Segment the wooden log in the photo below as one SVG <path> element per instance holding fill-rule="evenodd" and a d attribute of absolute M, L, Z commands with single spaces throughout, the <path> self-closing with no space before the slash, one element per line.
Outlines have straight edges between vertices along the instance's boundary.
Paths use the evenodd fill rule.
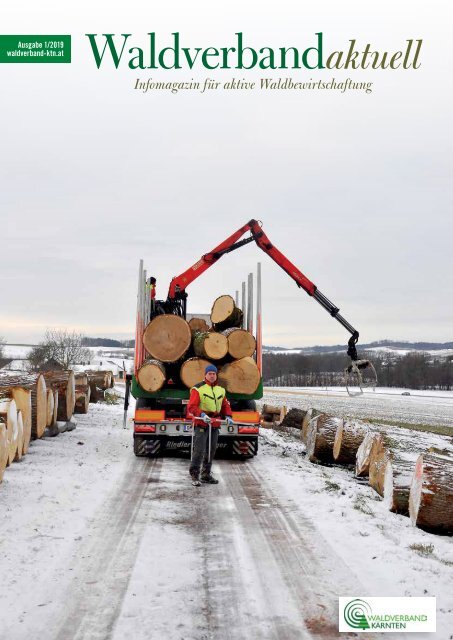
<path fill-rule="evenodd" d="M 96 403 L 103 400 L 104 398 L 104 390 L 103 390 L 97 386 L 96 382 L 93 378 L 93 380 L 89 379 L 90 393 L 90 403 Z"/>
<path fill-rule="evenodd" d="M 205 372 L 205 368 L 211 363 L 207 360 L 202 358 L 194 357 L 187 360 L 181 365 L 179 374 L 182 382 L 186 387 L 191 388 L 204 380 Z"/>
<path fill-rule="evenodd" d="M 164 365 L 157 360 L 149 358 L 142 365 L 139 369 L 137 375 L 137 379 L 141 387 L 148 392 L 155 392 L 159 390 L 164 386 L 166 379 L 166 370 Z"/>
<path fill-rule="evenodd" d="M 385 431 L 375 435 L 370 453 L 369 476 L 369 482 L 378 494 L 384 497 L 385 491 L 386 474 L 392 474 L 387 479 L 388 484 L 393 478 L 393 484 L 398 492 L 398 487 L 402 486 L 401 497 L 397 495 L 395 499 L 404 506 L 404 500 L 407 508 L 408 488 L 406 481 L 413 470 L 417 457 L 425 448 L 422 440 L 414 439 L 414 434 L 400 429 L 399 432 Z M 395 461 L 395 465 L 391 464 Z"/>
<path fill-rule="evenodd" d="M 228 338 L 221 333 L 215 332 L 195 332 L 193 339 L 193 348 L 196 356 L 212 360 L 219 360 L 225 357 L 228 352 Z"/>
<path fill-rule="evenodd" d="M 333 449 L 336 431 L 340 422 L 342 419 L 325 414 L 321 414 L 311 421 L 309 426 L 306 446 L 308 459 L 312 462 L 327 464 L 333 464 Z"/>
<path fill-rule="evenodd" d="M 0 483 L 2 482 L 5 469 L 7 465 L 9 451 L 8 448 L 7 432 L 7 428 L 3 418 L 0 418 Z"/>
<path fill-rule="evenodd" d="M 333 455 L 334 461 L 338 464 L 351 465 L 355 464 L 357 452 L 366 434 L 366 426 L 356 422 L 343 421 L 338 424 L 333 450 Z"/>
<path fill-rule="evenodd" d="M 245 357 L 252 357 L 256 349 L 256 341 L 253 335 L 244 329 L 235 327 L 230 327 L 222 332 L 227 339 L 228 354 L 235 359 L 239 359 Z"/>
<path fill-rule="evenodd" d="M 386 508 L 392 512 L 401 514 L 407 516 L 409 515 L 409 498 L 410 488 L 414 471 L 416 459 L 408 459 L 397 452 L 393 454 L 393 458 L 388 460 L 386 466 L 384 476 L 384 498 L 383 502 Z"/>
<path fill-rule="evenodd" d="M 7 438 L 7 446 L 8 454 L 6 466 L 10 466 L 15 458 L 19 441 L 19 429 L 17 417 L 17 408 L 14 400 L 0 400 L 0 418 L 6 426 Z"/>
<path fill-rule="evenodd" d="M 31 435 L 32 416 L 31 395 L 31 389 L 18 386 L 16 387 L 12 387 L 0 388 L 0 397 L 14 399 L 16 403 L 17 408 L 22 414 L 24 434 L 23 443 L 23 449 L 22 453 L 25 455 L 28 451 Z"/>
<path fill-rule="evenodd" d="M 25 438 L 24 439 L 24 446 L 28 449 L 29 440 L 27 435 L 30 428 L 32 438 L 41 437 L 46 427 L 47 411 L 46 382 L 42 374 L 29 374 L 25 373 L 14 376 L 5 375 L 0 372 L 0 395 L 5 393 L 6 389 L 11 389 L 21 388 L 31 391 L 31 409 L 29 418 L 28 399 L 28 394 L 18 391 L 14 391 L 14 399 L 21 397 L 20 408 L 23 414 Z"/>
<path fill-rule="evenodd" d="M 453 459 L 426 453 L 419 456 L 416 462 L 410 489 L 409 502 L 409 512 L 412 524 L 422 529 L 433 533 L 448 534 L 453 534 Z"/>
<path fill-rule="evenodd" d="M 280 416 L 281 411 L 281 407 L 265 404 L 263 404 L 262 410 L 262 414 L 265 415 L 276 415 Z"/>
<path fill-rule="evenodd" d="M 47 422 L 47 392 L 45 377 L 41 374 L 37 378 L 34 388 L 32 388 L 31 396 L 32 414 L 32 418 L 31 435 L 32 439 L 40 438 L 43 436 Z"/>
<path fill-rule="evenodd" d="M 58 400 L 57 419 L 64 422 L 70 419 L 74 412 L 75 402 L 75 374 L 71 369 L 70 371 L 52 372 L 46 373 L 45 376 L 47 382 L 52 388 L 58 390 Z"/>
<path fill-rule="evenodd" d="M 356 477 L 366 477 L 369 475 L 370 457 L 375 437 L 377 434 L 377 432 L 373 430 L 367 429 L 365 436 L 360 446 L 357 451 L 355 469 L 355 473 Z"/>
<path fill-rule="evenodd" d="M 395 448 L 394 440 L 387 433 L 377 433 L 374 438 L 370 453 L 369 476 L 369 481 L 370 485 L 379 495 L 384 496 L 384 486 L 385 474 L 387 463 L 393 459 L 393 451 Z"/>
<path fill-rule="evenodd" d="M 242 323 L 243 315 L 242 311 L 236 307 L 234 299 L 229 295 L 222 295 L 214 301 L 211 311 L 211 321 L 215 330 L 219 332 L 231 327 L 241 327 Z"/>
<path fill-rule="evenodd" d="M 188 323 L 192 333 L 200 331 L 201 332 L 207 332 L 210 328 L 207 322 L 204 319 L 195 317 L 190 319 Z"/>
<path fill-rule="evenodd" d="M 78 372 L 76 373 L 75 374 L 75 385 L 87 385 L 88 383 L 88 374 L 85 372 Z"/>
<path fill-rule="evenodd" d="M 76 385 L 75 390 L 75 394 L 76 400 L 75 402 L 74 413 L 84 414 L 88 413 L 90 396 L 90 387 L 87 383 L 86 385 Z"/>
<path fill-rule="evenodd" d="M 17 416 L 18 438 L 16 452 L 14 457 L 14 461 L 20 461 L 23 456 L 24 434 L 24 428 L 22 415 L 21 411 L 17 411 Z"/>
<path fill-rule="evenodd" d="M 143 335 L 143 342 L 146 349 L 152 358 L 165 363 L 171 363 L 180 360 L 187 352 L 191 344 L 192 334 L 188 323 L 182 317 L 171 314 L 165 314 L 155 317 L 147 326 Z"/>
<path fill-rule="evenodd" d="M 262 421 L 260 426 L 266 429 L 272 429 L 278 426 L 278 423 L 275 421 Z"/>
<path fill-rule="evenodd" d="M 54 426 L 57 422 L 58 406 L 58 395 L 59 397 L 58 389 L 53 389 L 54 399 L 54 408 L 52 425 L 50 426 Z"/>
<path fill-rule="evenodd" d="M 313 408 L 309 408 L 304 417 L 302 422 L 301 437 L 302 440 L 306 445 L 307 441 L 310 424 L 312 420 L 314 421 L 317 416 L 321 414 L 321 412 Z"/>
<path fill-rule="evenodd" d="M 280 426 L 284 427 L 288 427 L 298 429 L 302 429 L 303 420 L 307 412 L 303 410 L 295 408 L 291 408 L 284 417 L 280 424 Z"/>
<path fill-rule="evenodd" d="M 225 388 L 229 393 L 253 394 L 257 389 L 260 383 L 261 378 L 259 370 L 254 360 L 250 357 L 246 357 L 226 364 L 219 370 L 219 384 Z"/>
<path fill-rule="evenodd" d="M 54 393 L 53 389 L 49 388 L 46 390 L 47 402 L 47 415 L 46 426 L 48 427 L 52 425 L 53 424 L 54 406 Z"/>

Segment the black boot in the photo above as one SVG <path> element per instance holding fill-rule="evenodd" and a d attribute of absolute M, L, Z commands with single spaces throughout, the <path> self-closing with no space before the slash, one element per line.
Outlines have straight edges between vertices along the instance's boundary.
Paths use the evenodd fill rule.
<path fill-rule="evenodd" d="M 204 473 L 201 477 L 201 482 L 205 483 L 214 484 L 218 484 L 219 482 L 219 480 L 214 477 L 210 472 L 209 474 L 205 475 Z"/>
<path fill-rule="evenodd" d="M 190 474 L 192 481 L 193 486 L 201 486 L 201 483 L 199 479 L 199 473 L 194 472 L 190 472 Z"/>

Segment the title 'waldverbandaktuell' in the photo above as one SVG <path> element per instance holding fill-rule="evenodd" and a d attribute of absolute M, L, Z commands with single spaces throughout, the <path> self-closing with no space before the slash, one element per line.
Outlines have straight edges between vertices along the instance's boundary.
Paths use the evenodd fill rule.
<path fill-rule="evenodd" d="M 274 48 L 266 46 L 258 49 L 244 45 L 244 36 L 242 32 L 236 32 L 234 45 L 226 47 L 191 47 L 181 46 L 180 32 L 173 32 L 171 45 L 160 48 L 155 32 L 148 32 L 146 46 L 132 46 L 132 33 L 114 34 L 85 34 L 89 40 L 97 68 L 108 62 L 113 64 L 117 70 L 121 64 L 134 70 L 141 69 L 193 69 L 198 65 L 210 70 L 221 69 L 311 69 L 343 69 L 347 70 L 368 69 L 418 69 L 421 65 L 419 60 L 423 39 L 407 39 L 401 50 L 393 51 L 381 51 L 373 49 L 372 44 L 359 45 L 356 39 L 350 39 L 345 49 L 325 52 L 323 32 L 316 33 L 316 44 L 306 47 L 282 47 Z"/>

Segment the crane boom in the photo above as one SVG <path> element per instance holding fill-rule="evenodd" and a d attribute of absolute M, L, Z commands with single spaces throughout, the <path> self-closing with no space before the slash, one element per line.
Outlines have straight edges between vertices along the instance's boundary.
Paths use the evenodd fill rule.
<path fill-rule="evenodd" d="M 348 354 L 352 360 L 357 360 L 356 344 L 359 336 L 358 331 L 344 318 L 339 313 L 339 308 L 334 305 L 290 260 L 276 248 L 264 232 L 260 223 L 253 219 L 239 229 L 211 251 L 203 256 L 193 265 L 182 274 L 173 278 L 169 286 L 168 299 L 172 300 L 185 297 L 185 289 L 196 279 L 225 254 L 233 251 L 253 241 L 295 281 L 298 287 L 302 288 L 312 297 L 352 335 L 348 343 Z M 243 235 L 250 231 L 250 237 L 240 240 Z"/>

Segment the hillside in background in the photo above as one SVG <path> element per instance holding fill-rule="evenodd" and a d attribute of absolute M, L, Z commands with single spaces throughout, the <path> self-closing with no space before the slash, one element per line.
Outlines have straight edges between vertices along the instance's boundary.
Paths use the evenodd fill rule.
<path fill-rule="evenodd" d="M 440 351 L 453 350 L 453 342 L 440 343 L 432 342 L 412 342 L 385 340 L 375 341 L 375 342 L 360 344 L 360 349 L 365 350 L 389 350 L 397 352 L 402 351 Z M 326 346 L 318 345 L 311 347 L 301 347 L 288 349 L 288 348 L 276 346 L 263 346 L 264 352 L 276 352 L 312 354 L 344 352 L 345 348 L 345 344 Z"/>

